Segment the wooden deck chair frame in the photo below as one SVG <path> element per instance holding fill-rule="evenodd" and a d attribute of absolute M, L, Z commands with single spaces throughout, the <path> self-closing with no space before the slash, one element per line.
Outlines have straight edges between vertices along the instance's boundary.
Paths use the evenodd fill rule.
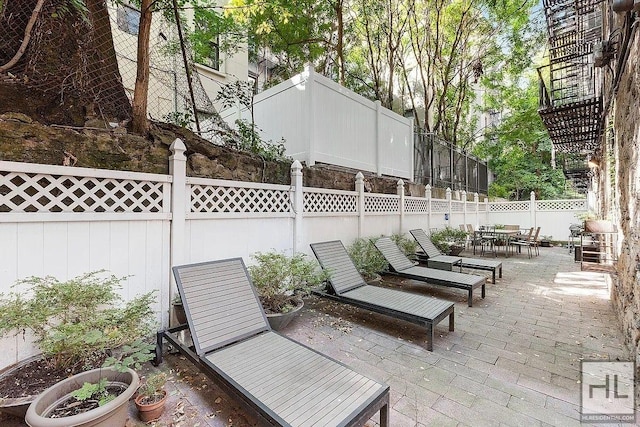
<path fill-rule="evenodd" d="M 479 259 L 475 258 L 461 257 L 460 267 L 488 271 L 492 272 L 492 283 L 496 284 L 496 272 L 497 270 L 500 278 L 502 278 L 502 262 L 498 261 Z M 427 258 L 427 259 L 436 260 L 440 257 L 445 255 L 441 253 L 439 249 L 432 243 L 429 237 L 423 229 L 415 229 L 410 231 L 411 236 L 412 235 Z"/>
<path fill-rule="evenodd" d="M 433 351 L 434 333 L 435 325 L 449 317 L 449 331 L 454 331 L 454 304 L 450 302 L 431 297 L 400 291 L 393 289 L 369 285 L 365 282 L 353 263 L 341 241 L 333 241 L 314 243 L 310 245 L 322 268 L 330 272 L 330 278 L 328 284 L 330 288 L 328 291 L 317 289 L 312 292 L 318 295 L 339 302 L 349 304 L 354 306 L 426 327 L 428 339 L 427 350 Z"/>
<path fill-rule="evenodd" d="M 440 286 L 456 288 L 467 291 L 468 295 L 468 306 L 472 308 L 473 293 L 474 289 L 481 288 L 481 297 L 485 299 L 485 277 L 481 276 L 417 266 L 410 260 L 406 256 L 389 237 L 380 237 L 374 244 L 389 264 L 390 268 L 389 273 L 402 277 Z"/>
<path fill-rule="evenodd" d="M 173 272 L 189 323 L 157 333 L 156 363 L 162 363 L 162 340 L 170 342 L 193 363 L 230 393 L 248 404 L 268 425 L 283 426 L 313 425 L 324 426 L 362 426 L 379 411 L 381 426 L 389 426 L 389 386 L 355 372 L 343 364 L 312 349 L 271 330 L 242 258 L 228 259 L 173 267 Z M 178 332 L 187 328 L 191 331 L 194 346 L 188 347 L 178 336 Z"/>

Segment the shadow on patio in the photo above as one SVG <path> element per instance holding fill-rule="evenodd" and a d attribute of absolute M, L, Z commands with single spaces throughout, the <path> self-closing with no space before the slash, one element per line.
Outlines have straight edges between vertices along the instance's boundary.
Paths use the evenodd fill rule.
<path fill-rule="evenodd" d="M 501 259 L 504 264 L 504 276 L 494 285 L 487 281 L 487 299 L 475 298 L 473 307 L 466 307 L 466 293 L 386 276 L 383 284 L 418 293 L 433 295 L 456 302 L 456 330 L 450 333 L 444 323 L 437 326 L 433 352 L 426 352 L 424 330 L 417 326 L 311 296 L 299 317 L 285 330 L 285 334 L 366 374 L 386 381 L 391 387 L 391 422 L 393 426 L 454 425 L 461 423 L 474 426 L 489 425 L 580 425 L 580 364 L 582 360 L 629 360 L 629 355 L 622 347 L 622 339 L 609 298 L 608 284 L 603 274 L 582 271 L 565 248 L 541 248 L 540 256 L 529 259 L 524 255 Z M 169 355 L 159 369 L 168 371 L 172 379 L 170 386 L 171 396 L 164 416 L 155 426 L 232 426 L 259 425 L 258 419 L 185 360 L 177 355 Z M 0 416 L 0 424 L 7 426 L 23 425 L 15 420 Z M 132 406 L 130 425 L 137 425 L 135 411 Z"/>

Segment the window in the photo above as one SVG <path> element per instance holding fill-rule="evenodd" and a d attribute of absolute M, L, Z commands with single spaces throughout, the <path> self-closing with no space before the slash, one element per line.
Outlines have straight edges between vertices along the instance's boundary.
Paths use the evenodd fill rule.
<path fill-rule="evenodd" d="M 212 12 L 208 10 L 204 10 L 195 9 L 195 25 L 197 30 L 197 34 L 193 34 L 192 45 L 194 49 L 194 58 L 197 62 L 215 70 L 220 70 L 220 45 L 219 36 L 214 25 L 210 25 L 216 16 L 214 11 L 214 17 L 210 16 Z"/>
<path fill-rule="evenodd" d="M 118 7 L 117 12 L 117 25 L 120 30 L 133 35 L 138 35 L 139 31 L 140 12 L 132 7 L 127 5 L 123 5 Z"/>

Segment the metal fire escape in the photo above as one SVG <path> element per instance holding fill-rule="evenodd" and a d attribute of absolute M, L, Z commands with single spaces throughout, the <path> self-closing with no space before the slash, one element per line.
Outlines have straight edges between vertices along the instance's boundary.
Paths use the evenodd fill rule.
<path fill-rule="evenodd" d="M 588 180 L 589 169 L 587 165 L 587 157 L 599 149 L 602 130 L 602 116 L 603 106 L 601 70 L 594 65 L 593 55 L 594 47 L 600 48 L 602 39 L 601 0 L 543 0 L 548 30 L 549 64 L 538 69 L 540 80 L 540 98 L 539 113 L 548 131 L 556 152 L 560 153 L 566 176 L 580 187 Z"/>

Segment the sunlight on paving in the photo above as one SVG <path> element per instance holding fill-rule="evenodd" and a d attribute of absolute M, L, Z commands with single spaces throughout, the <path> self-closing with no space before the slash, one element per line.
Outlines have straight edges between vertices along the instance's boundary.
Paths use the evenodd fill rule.
<path fill-rule="evenodd" d="M 533 293 L 553 299 L 554 296 L 588 296 L 606 300 L 610 300 L 610 293 L 607 279 L 603 273 L 589 272 L 582 271 L 578 272 L 560 272 L 556 274 L 552 286 L 544 286 L 533 284 L 529 284 L 534 288 Z"/>

